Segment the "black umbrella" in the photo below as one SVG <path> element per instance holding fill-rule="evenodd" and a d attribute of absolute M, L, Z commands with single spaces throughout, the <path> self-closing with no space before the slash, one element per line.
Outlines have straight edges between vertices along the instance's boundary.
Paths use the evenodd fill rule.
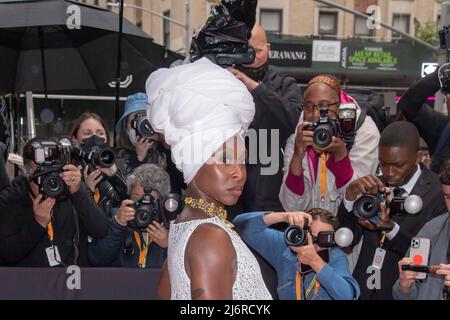
<path fill-rule="evenodd" d="M 8 93 L 19 93 L 28 91 L 43 92 L 51 92 L 68 90 L 89 89 L 97 90 L 105 87 L 117 77 L 119 16 L 104 9 L 69 0 L 0 0 L 0 95 Z M 168 55 L 165 48 L 156 44 L 141 29 L 124 19 L 121 40 L 121 64 L 120 73 L 122 77 L 143 72 L 151 72 L 162 64 Z M 74 5 L 79 8 L 80 18 L 80 29 L 69 29 L 67 23 L 71 17 L 68 8 Z"/>

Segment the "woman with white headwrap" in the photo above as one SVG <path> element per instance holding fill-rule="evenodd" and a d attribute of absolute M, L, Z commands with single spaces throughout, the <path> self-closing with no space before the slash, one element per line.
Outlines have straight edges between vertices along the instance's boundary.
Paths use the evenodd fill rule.
<path fill-rule="evenodd" d="M 170 228 L 169 237 L 168 259 L 163 269 L 158 291 L 161 298 L 182 299 L 272 299 L 264 283 L 258 263 L 246 245 L 232 229 L 231 224 L 227 221 L 224 206 L 235 204 L 240 196 L 246 179 L 245 162 L 245 145 L 240 134 L 243 129 L 247 129 L 254 116 L 254 102 L 245 86 L 230 73 L 205 59 L 201 59 L 193 63 L 169 69 L 161 69 L 153 73 L 147 81 L 146 88 L 150 103 L 149 113 L 152 127 L 164 135 L 166 141 L 171 147 L 173 160 L 183 174 L 188 187 L 186 193 L 185 208 Z"/>

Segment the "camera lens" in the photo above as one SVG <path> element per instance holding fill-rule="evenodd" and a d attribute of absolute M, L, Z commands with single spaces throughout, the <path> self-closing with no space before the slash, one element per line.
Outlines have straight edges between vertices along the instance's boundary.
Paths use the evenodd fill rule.
<path fill-rule="evenodd" d="M 330 129 L 329 128 L 319 127 L 319 128 L 315 130 L 313 137 L 313 141 L 316 146 L 320 148 L 325 148 L 331 144 L 333 135 Z"/>
<path fill-rule="evenodd" d="M 154 220 L 153 215 L 147 206 L 142 207 L 136 211 L 135 220 L 136 220 L 136 224 L 139 228 L 144 229 L 148 227 L 151 223 Z"/>
<path fill-rule="evenodd" d="M 369 195 L 367 196 L 363 196 L 359 198 L 359 199 L 355 201 L 353 209 L 356 216 L 363 219 L 369 219 L 373 217 L 377 216 L 380 211 L 380 206 L 381 198 L 378 196 Z"/>
<path fill-rule="evenodd" d="M 365 202 L 363 205 L 363 210 L 366 212 L 371 212 L 373 210 L 374 206 L 374 204 L 372 202 L 368 201 L 369 202 Z"/>
<path fill-rule="evenodd" d="M 98 153 L 94 160 L 97 160 L 98 158 L 98 161 L 94 161 L 95 163 L 95 165 L 97 165 L 103 168 L 108 168 L 112 166 L 114 164 L 115 160 L 115 154 L 113 150 L 109 149 L 104 149 Z"/>
<path fill-rule="evenodd" d="M 138 128 L 138 132 L 142 137 L 147 138 L 148 138 L 154 135 L 155 132 L 154 131 L 149 122 L 147 118 L 143 118 L 139 121 Z"/>
<path fill-rule="evenodd" d="M 294 226 L 289 226 L 285 231 L 285 241 L 288 246 L 296 246 L 294 247 L 302 246 L 307 244 L 307 239 L 305 230 L 299 226 L 292 225 Z"/>
<path fill-rule="evenodd" d="M 56 174 L 58 173 L 51 173 L 43 177 L 41 189 L 42 193 L 49 197 L 54 198 L 56 198 L 60 196 L 65 192 L 66 186 L 65 181 Z"/>
<path fill-rule="evenodd" d="M 61 186 L 58 180 L 53 178 L 51 179 L 50 179 L 47 185 L 50 188 L 48 189 L 54 192 L 59 190 Z"/>

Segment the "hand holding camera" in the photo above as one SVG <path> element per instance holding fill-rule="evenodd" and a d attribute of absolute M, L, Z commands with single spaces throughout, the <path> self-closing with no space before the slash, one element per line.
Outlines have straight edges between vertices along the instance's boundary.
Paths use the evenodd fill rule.
<path fill-rule="evenodd" d="M 376 176 L 371 175 L 369 176 L 362 177 L 350 183 L 346 191 L 345 198 L 348 201 L 355 201 L 359 194 L 370 194 L 374 195 L 387 190 L 383 182 Z"/>
<path fill-rule="evenodd" d="M 69 192 L 72 194 L 78 191 L 79 188 L 81 183 L 81 174 L 80 170 L 73 165 L 71 164 L 63 166 L 64 171 L 60 175 L 60 176 L 64 181 L 69 189 Z"/>
<path fill-rule="evenodd" d="M 131 221 L 135 219 L 135 209 L 130 205 L 134 204 L 132 200 L 123 200 L 119 209 L 116 214 L 116 220 L 120 225 L 125 226 Z"/>
<path fill-rule="evenodd" d="M 307 148 L 311 146 L 313 146 L 313 133 L 312 131 L 308 129 L 311 123 L 307 122 L 303 122 L 298 126 L 296 136 L 295 138 L 294 157 L 296 157 L 301 161 L 303 158 Z"/>
<path fill-rule="evenodd" d="M 367 229 L 374 231 L 391 231 L 395 225 L 394 221 L 390 218 L 389 211 L 384 202 L 379 203 L 379 212 L 377 216 L 374 216 L 368 219 L 360 218 L 359 216 L 358 223 Z"/>
<path fill-rule="evenodd" d="M 345 142 L 339 137 L 333 136 L 331 142 L 328 146 L 324 148 L 316 147 L 315 145 L 313 146 L 316 151 L 316 152 L 321 153 L 325 152 L 330 154 L 333 155 L 335 161 L 338 162 L 344 159 L 346 156 L 348 152 L 347 151 Z"/>
<path fill-rule="evenodd" d="M 33 200 L 33 210 L 35 218 L 35 219 L 43 228 L 47 228 L 47 226 L 51 219 L 51 213 L 56 201 L 54 198 L 47 198 L 43 201 L 43 196 L 44 195 L 40 194 L 34 199 Z"/>
<path fill-rule="evenodd" d="M 304 212 L 272 212 L 264 215 L 263 219 L 265 224 L 270 225 L 285 222 L 292 226 L 293 225 L 299 226 L 303 228 L 305 220 L 310 222 L 308 223 L 312 223 L 312 216 Z"/>
<path fill-rule="evenodd" d="M 165 228 L 163 224 L 156 221 L 152 221 L 154 222 L 148 226 L 146 230 L 147 232 L 150 236 L 152 240 L 153 241 L 161 247 L 163 248 L 167 248 L 168 246 L 168 232 L 166 228 Z"/>
<path fill-rule="evenodd" d="M 146 158 L 148 150 L 150 149 L 153 143 L 153 141 L 152 141 L 147 138 L 141 137 L 137 137 L 135 144 L 137 157 L 140 162 L 144 161 L 145 157 Z"/>
<path fill-rule="evenodd" d="M 314 272 L 319 273 L 322 268 L 326 263 L 319 255 L 314 246 L 313 240 L 310 232 L 307 232 L 306 235 L 307 244 L 302 246 L 294 247 L 290 248 L 297 254 L 297 258 L 300 263 L 310 266 L 314 271 Z"/>
<path fill-rule="evenodd" d="M 102 172 L 98 169 L 95 170 L 90 173 L 89 172 L 89 167 L 87 166 L 86 165 L 83 171 L 83 177 L 86 184 L 92 192 L 94 192 L 96 187 L 101 180 L 103 179 Z"/>

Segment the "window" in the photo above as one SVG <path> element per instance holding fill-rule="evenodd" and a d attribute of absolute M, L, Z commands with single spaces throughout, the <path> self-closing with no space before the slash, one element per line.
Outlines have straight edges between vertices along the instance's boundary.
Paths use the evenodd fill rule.
<path fill-rule="evenodd" d="M 269 32 L 273 32 L 282 33 L 282 10 L 265 9 L 261 9 L 260 14 L 260 24 L 265 30 Z"/>
<path fill-rule="evenodd" d="M 338 17 L 338 13 L 336 12 L 320 12 L 319 15 L 319 34 L 322 35 L 332 35 L 337 36 Z"/>
<path fill-rule="evenodd" d="M 393 24 L 392 22 L 393 27 L 398 29 L 404 32 L 409 34 L 410 30 L 410 15 L 408 14 L 394 14 L 393 17 Z M 401 37 L 401 35 L 395 32 L 393 32 L 392 36 L 395 37 Z"/>
<path fill-rule="evenodd" d="M 368 29 L 367 24 L 367 19 L 362 17 L 355 16 L 355 20 L 354 33 L 355 36 L 372 36 L 372 34 L 373 30 Z"/>
<path fill-rule="evenodd" d="M 166 19 L 163 19 L 163 45 L 168 48 L 170 47 L 170 21 Z M 170 18 L 170 10 L 166 10 L 168 11 L 163 12 L 164 17 Z"/>

